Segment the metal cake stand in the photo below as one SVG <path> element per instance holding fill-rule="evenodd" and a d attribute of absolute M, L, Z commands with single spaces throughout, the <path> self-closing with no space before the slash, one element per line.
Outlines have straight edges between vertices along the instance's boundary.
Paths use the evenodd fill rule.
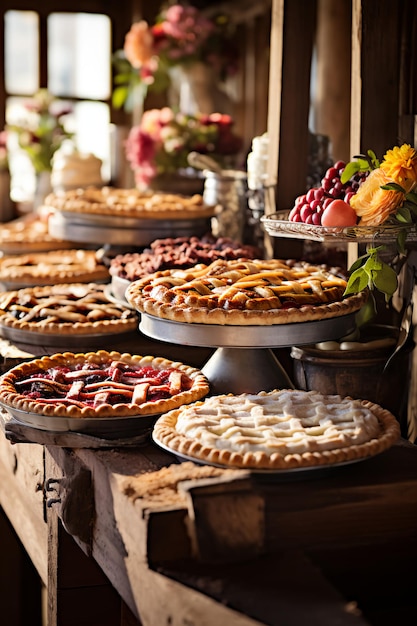
<path fill-rule="evenodd" d="M 211 217 L 202 217 L 182 219 L 141 219 L 122 216 L 104 215 L 95 215 L 72 212 L 59 213 L 55 212 L 49 217 L 48 228 L 50 235 L 56 238 L 84 243 L 108 244 L 113 245 L 142 247 L 150 245 L 155 239 L 171 237 L 188 236 L 201 236 L 210 230 Z"/>
<path fill-rule="evenodd" d="M 242 326 L 198 324 L 176 322 L 142 313 L 139 328 L 142 333 L 154 339 L 171 343 L 190 346 L 213 347 L 217 349 L 201 370 L 210 382 L 212 392 L 218 394 L 229 393 L 238 394 L 272 390 L 276 388 L 293 388 L 294 386 L 272 349 L 288 347 L 299 344 L 311 344 L 326 340 L 337 339 L 355 330 L 355 313 L 343 316 L 317 321 L 267 326 Z"/>

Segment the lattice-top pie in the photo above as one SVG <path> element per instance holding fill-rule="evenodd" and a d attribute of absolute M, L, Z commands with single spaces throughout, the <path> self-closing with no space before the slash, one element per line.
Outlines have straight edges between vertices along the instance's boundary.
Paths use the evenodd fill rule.
<path fill-rule="evenodd" d="M 373 403 L 334 395 L 323 395 L 315 391 L 275 390 L 256 394 L 228 395 L 213 396 L 169 412 L 158 419 L 154 428 L 154 440 L 175 453 L 201 461 L 232 467 L 263 469 L 284 469 L 317 466 L 341 463 L 374 455 L 390 447 L 400 436 L 399 423 L 390 412 Z"/>
<path fill-rule="evenodd" d="M 121 333 L 137 329 L 138 323 L 138 315 L 130 309 L 121 305 L 111 303 L 106 295 L 104 286 L 94 283 L 74 283 L 50 286 L 26 288 L 0 294 L 0 326 L 36 333 L 48 334 L 81 335 Z"/>
<path fill-rule="evenodd" d="M 60 353 L 25 362 L 9 370 L 0 380 L 0 402 L 6 408 L 11 407 L 27 412 L 58 417 L 89 418 L 134 416 L 139 415 L 155 415 L 202 398 L 209 390 L 208 381 L 200 371 L 187 365 L 160 357 L 142 356 L 101 350 L 97 352 L 79 353 Z"/>
<path fill-rule="evenodd" d="M 253 325 L 267 325 L 309 321 L 339 316 L 358 310 L 366 300 L 366 294 L 362 293 L 343 299 L 347 281 L 323 266 L 316 266 L 303 262 L 294 262 L 279 260 L 256 260 L 217 260 L 208 265 L 201 264 L 187 270 L 168 270 L 158 272 L 132 283 L 126 290 L 126 299 L 140 311 L 158 317 L 176 321 L 208 324 Z"/>
<path fill-rule="evenodd" d="M 51 193 L 45 200 L 45 205 L 61 212 L 80 212 L 84 214 L 120 216 L 142 219 L 179 219 L 211 217 L 214 213 L 214 207 L 205 204 L 201 195 L 186 196 L 157 192 L 145 192 L 134 189 L 125 189 L 110 187 L 88 187 L 63 192 Z"/>
<path fill-rule="evenodd" d="M 94 250 L 70 249 L 45 252 L 31 253 L 15 255 L 6 255 L 0 258 L 0 281 L 11 287 L 51 285 L 61 283 L 97 281 L 104 281 L 109 280 L 109 273 L 107 267 L 98 258 L 97 254 Z"/>

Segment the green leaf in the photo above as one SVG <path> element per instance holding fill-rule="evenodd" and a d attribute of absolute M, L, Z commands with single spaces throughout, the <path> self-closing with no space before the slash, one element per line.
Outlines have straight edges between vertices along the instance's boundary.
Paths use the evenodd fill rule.
<path fill-rule="evenodd" d="M 407 201 L 414 205 L 417 205 L 417 194 L 413 192 L 410 192 L 405 195 L 406 201 Z"/>
<path fill-rule="evenodd" d="M 128 96 L 128 89 L 125 85 L 120 87 L 116 87 L 113 92 L 112 97 L 112 103 L 113 107 L 117 109 L 122 108 Z"/>
<path fill-rule="evenodd" d="M 372 150 L 368 150 L 367 153 L 368 156 L 374 169 L 379 168 L 380 164 L 380 163 L 374 151 Z"/>
<path fill-rule="evenodd" d="M 356 162 L 352 161 L 347 164 L 344 169 L 341 175 L 340 179 L 343 184 L 344 184 L 353 176 L 360 170 L 360 166 L 358 162 Z"/>
<path fill-rule="evenodd" d="M 412 225 L 412 219 L 410 210 L 405 206 L 403 206 L 398 208 L 395 214 L 395 218 L 400 222 Z"/>
<path fill-rule="evenodd" d="M 391 182 L 381 186 L 381 189 L 388 190 L 390 190 L 398 192 L 405 193 L 405 189 L 397 183 Z"/>
<path fill-rule="evenodd" d="M 397 243 L 398 251 L 402 254 L 406 254 L 405 241 L 406 243 L 407 233 L 405 229 L 402 229 L 398 234 L 397 239 Z"/>
<path fill-rule="evenodd" d="M 365 304 L 358 312 L 355 317 L 355 321 L 357 328 L 360 328 L 367 324 L 374 319 L 377 313 L 376 304 L 374 296 L 372 292 L 369 292 L 368 298 Z"/>
<path fill-rule="evenodd" d="M 364 265 L 369 257 L 369 256 L 370 255 L 366 254 L 357 258 L 352 264 L 349 270 L 350 274 L 351 273 Z"/>
<path fill-rule="evenodd" d="M 353 272 L 350 276 L 348 280 L 344 295 L 361 292 L 367 288 L 369 280 L 369 276 L 367 272 L 361 267 Z"/>
<path fill-rule="evenodd" d="M 372 277 L 373 283 L 377 289 L 381 292 L 385 294 L 385 299 L 387 303 L 397 289 L 398 283 L 397 275 L 393 268 L 386 264 L 387 263 L 382 263 L 382 267 L 377 271 L 373 272 Z"/>

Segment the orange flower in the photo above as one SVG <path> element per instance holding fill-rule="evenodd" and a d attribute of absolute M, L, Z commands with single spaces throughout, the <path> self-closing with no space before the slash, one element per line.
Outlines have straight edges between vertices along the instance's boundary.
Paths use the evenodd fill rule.
<path fill-rule="evenodd" d="M 360 218 L 359 225 L 379 225 L 386 221 L 389 216 L 394 213 L 404 200 L 404 194 L 400 192 L 381 189 L 381 186 L 385 185 L 393 181 L 392 176 L 387 174 L 382 168 L 373 169 L 366 179 L 360 186 L 356 194 L 350 200 L 350 204 L 354 209 Z"/>
<path fill-rule="evenodd" d="M 150 62 L 154 53 L 153 45 L 154 41 L 152 33 L 146 21 L 143 20 L 132 25 L 130 31 L 126 34 L 124 46 L 124 52 L 127 59 L 134 68 L 138 69 Z"/>
<path fill-rule="evenodd" d="M 389 178 L 403 187 L 408 192 L 413 188 L 417 181 L 417 151 L 408 144 L 404 144 L 400 147 L 395 147 L 386 153 L 383 161 L 380 166 Z"/>

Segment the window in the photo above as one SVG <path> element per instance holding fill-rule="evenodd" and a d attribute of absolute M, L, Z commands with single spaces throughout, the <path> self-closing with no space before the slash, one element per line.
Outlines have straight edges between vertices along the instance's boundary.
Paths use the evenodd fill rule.
<path fill-rule="evenodd" d="M 111 133 L 109 100 L 111 96 L 111 20 L 107 15 L 81 12 L 74 13 L 52 12 L 46 17 L 46 42 L 41 40 L 41 17 L 36 11 L 24 11 L 10 10 L 5 12 L 5 59 L 6 123 L 14 124 L 24 114 L 23 101 L 37 92 L 40 87 L 46 87 L 53 95 L 70 103 L 72 112 L 68 119 L 68 130 L 74 133 L 74 143 L 81 152 L 91 152 L 103 160 L 103 176 L 106 181 L 111 180 Z M 30 200 L 34 187 L 34 173 L 26 155 L 21 153 L 17 147 L 11 146 L 12 197 L 19 202 Z M 46 71 L 41 67 L 42 47 L 46 50 Z M 41 84 L 41 75 L 46 76 L 46 84 Z"/>

